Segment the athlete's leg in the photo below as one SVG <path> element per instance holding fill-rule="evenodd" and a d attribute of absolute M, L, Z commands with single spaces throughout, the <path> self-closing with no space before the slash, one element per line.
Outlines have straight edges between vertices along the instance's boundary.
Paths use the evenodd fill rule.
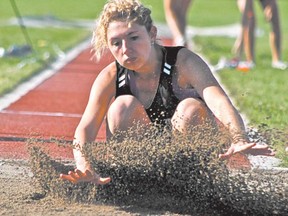
<path fill-rule="evenodd" d="M 192 128 L 203 124 L 210 123 L 211 127 L 215 127 L 216 123 L 215 118 L 212 113 L 204 103 L 199 100 L 192 98 L 186 98 L 178 104 L 177 108 L 171 120 L 172 125 L 174 129 L 180 132 L 184 133 L 188 131 Z"/>
<path fill-rule="evenodd" d="M 108 111 L 107 116 L 107 137 L 110 138 L 110 136 L 115 134 L 118 132 L 122 131 L 126 131 L 137 124 L 141 125 L 142 129 L 143 129 L 150 124 L 150 120 L 146 113 L 145 109 L 141 103 L 134 96 L 128 95 L 124 95 L 116 98 L 114 102 L 111 105 Z M 136 131 L 139 132 L 141 131 Z"/>
<path fill-rule="evenodd" d="M 174 42 L 174 45 L 187 45 L 186 36 L 186 27 L 187 23 L 186 19 L 188 10 L 191 2 L 191 0 L 176 0 L 178 1 L 172 0 L 164 0 L 164 7 L 166 20 L 169 27 L 172 33 Z"/>

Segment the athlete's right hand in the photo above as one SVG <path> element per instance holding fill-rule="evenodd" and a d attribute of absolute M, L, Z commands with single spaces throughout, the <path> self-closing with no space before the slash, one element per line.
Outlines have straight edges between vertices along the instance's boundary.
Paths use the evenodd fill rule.
<path fill-rule="evenodd" d="M 83 172 L 78 169 L 73 170 L 75 171 L 70 171 L 69 170 L 68 175 L 64 174 L 60 174 L 60 178 L 64 180 L 67 180 L 75 184 L 79 183 L 80 182 L 90 182 L 99 185 L 103 185 L 108 184 L 111 180 L 111 178 L 109 177 L 105 178 L 101 178 L 98 174 L 91 172 L 93 171 L 87 170 L 84 172 Z"/>

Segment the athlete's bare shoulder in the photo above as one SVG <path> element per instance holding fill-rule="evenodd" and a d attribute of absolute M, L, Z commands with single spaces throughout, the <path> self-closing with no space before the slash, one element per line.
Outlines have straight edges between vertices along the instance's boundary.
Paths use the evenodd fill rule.
<path fill-rule="evenodd" d="M 105 67 L 103 68 L 99 75 L 114 76 L 115 76 L 117 71 L 116 62 L 114 61 L 110 63 Z"/>
<path fill-rule="evenodd" d="M 179 73 L 186 76 L 191 76 L 192 74 L 205 73 L 210 72 L 210 70 L 208 66 L 201 56 L 194 52 L 186 48 L 180 49 L 177 57 L 176 66 Z"/>
<path fill-rule="evenodd" d="M 180 49 L 178 53 L 177 59 L 177 63 L 181 64 L 189 62 L 196 63 L 204 63 L 202 58 L 196 53 L 192 51 L 191 50 L 184 47 L 185 48 Z"/>
<path fill-rule="evenodd" d="M 117 73 L 117 69 L 115 61 L 112 62 L 102 69 L 96 78 L 94 82 L 93 87 L 94 89 L 109 88 L 113 88 L 114 84 L 115 85 Z"/>

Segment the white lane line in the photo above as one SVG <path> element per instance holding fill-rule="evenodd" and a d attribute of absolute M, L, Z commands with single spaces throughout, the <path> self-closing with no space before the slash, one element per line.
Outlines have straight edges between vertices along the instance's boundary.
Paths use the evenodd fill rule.
<path fill-rule="evenodd" d="M 41 116 L 58 117 L 65 117 L 76 118 L 80 118 L 83 116 L 80 114 L 69 113 L 55 112 L 42 112 L 24 111 L 20 111 L 6 110 L 2 110 L 0 113 L 16 115 L 24 115 L 37 116 Z"/>

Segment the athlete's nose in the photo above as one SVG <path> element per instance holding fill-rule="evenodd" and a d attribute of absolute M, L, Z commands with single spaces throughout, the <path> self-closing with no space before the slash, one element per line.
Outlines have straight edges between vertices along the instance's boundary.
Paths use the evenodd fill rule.
<path fill-rule="evenodd" d="M 122 50 L 123 54 L 128 54 L 130 49 L 130 47 L 129 43 L 125 40 L 123 40 L 122 43 Z"/>

